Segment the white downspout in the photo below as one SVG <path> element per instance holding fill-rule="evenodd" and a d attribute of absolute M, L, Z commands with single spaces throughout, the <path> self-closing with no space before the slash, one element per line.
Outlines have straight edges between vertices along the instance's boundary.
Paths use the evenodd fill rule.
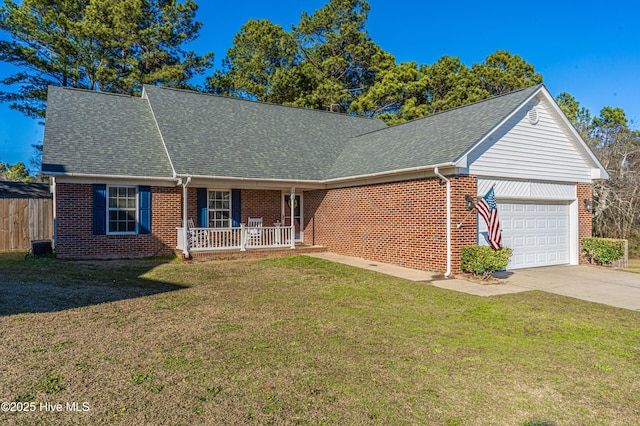
<path fill-rule="evenodd" d="M 188 193 L 187 188 L 191 180 L 191 176 L 187 176 L 186 180 L 180 179 L 179 184 L 181 184 L 183 188 L 183 217 L 182 221 L 183 225 L 183 239 L 184 243 L 183 252 L 185 259 L 188 259 L 190 255 L 189 250 L 189 240 L 188 236 L 189 232 L 188 227 L 188 213 L 187 209 L 188 201 Z"/>
<path fill-rule="evenodd" d="M 290 201 L 291 229 L 290 248 L 295 250 L 295 216 L 294 218 L 295 210 L 295 202 L 296 198 L 295 193 L 295 187 L 291 187 L 290 197 Z"/>
<path fill-rule="evenodd" d="M 52 194 L 53 200 L 52 198 L 53 207 L 52 205 L 53 221 L 53 247 L 55 248 L 56 244 L 57 234 L 56 226 L 57 212 L 57 194 L 56 181 L 55 177 L 50 177 L 50 190 Z"/>
<path fill-rule="evenodd" d="M 438 166 L 434 170 L 434 174 L 441 179 L 446 182 L 447 195 L 446 206 L 446 216 L 447 226 L 446 231 L 447 237 L 447 269 L 444 275 L 447 279 L 451 274 L 452 253 L 451 244 L 451 184 L 450 180 L 443 175 L 439 173 Z"/>

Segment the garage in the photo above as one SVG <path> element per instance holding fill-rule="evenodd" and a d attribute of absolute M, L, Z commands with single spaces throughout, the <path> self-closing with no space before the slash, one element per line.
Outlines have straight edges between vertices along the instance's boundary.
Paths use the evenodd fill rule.
<path fill-rule="evenodd" d="M 503 245 L 513 249 L 513 255 L 507 268 L 511 269 L 566 264 L 570 262 L 569 253 L 569 204 L 565 202 L 556 203 L 542 202 L 498 202 L 498 208 L 503 236 Z"/>
<path fill-rule="evenodd" d="M 507 269 L 514 269 L 577 263 L 577 197 L 575 184 L 552 182 L 520 181 L 501 179 L 478 178 L 478 197 L 482 196 L 493 186 L 496 195 L 498 214 L 502 232 L 502 245 L 514 250 Z M 479 245 L 488 245 L 486 237 L 487 228 L 482 217 L 477 216 L 478 232 L 477 239 Z"/>

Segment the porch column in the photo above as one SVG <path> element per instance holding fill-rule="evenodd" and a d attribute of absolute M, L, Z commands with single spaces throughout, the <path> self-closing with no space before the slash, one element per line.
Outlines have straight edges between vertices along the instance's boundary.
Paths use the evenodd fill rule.
<path fill-rule="evenodd" d="M 290 247 L 291 249 L 295 249 L 295 226 L 294 221 L 295 223 L 295 187 L 291 187 L 290 198 L 290 204 L 291 230 Z"/>
<path fill-rule="evenodd" d="M 189 251 L 190 249 L 190 242 L 188 224 L 188 213 L 187 209 L 188 203 L 188 194 L 187 187 L 191 181 L 191 177 L 187 177 L 185 181 L 181 179 L 181 183 L 183 188 L 183 213 L 182 226 L 184 243 L 183 252 L 184 258 L 188 259 L 190 255 Z"/>

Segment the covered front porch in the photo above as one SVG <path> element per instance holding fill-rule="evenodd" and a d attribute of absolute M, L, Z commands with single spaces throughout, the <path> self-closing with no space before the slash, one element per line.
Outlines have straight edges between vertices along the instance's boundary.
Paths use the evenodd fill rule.
<path fill-rule="evenodd" d="M 191 252 L 228 250 L 237 250 L 244 251 L 249 249 L 288 248 L 295 249 L 295 238 L 291 238 L 295 233 L 295 226 L 284 226 L 278 225 L 269 227 L 261 226 L 247 226 L 241 222 L 240 227 L 222 228 L 200 228 L 196 227 L 190 228 L 177 228 L 177 249 Z"/>
<path fill-rule="evenodd" d="M 304 241 L 303 230 L 303 193 L 301 189 L 294 188 L 244 187 L 233 189 L 224 188 L 219 182 L 212 183 L 193 181 L 187 178 L 182 181 L 183 197 L 182 226 L 176 228 L 176 249 L 182 252 L 186 258 L 207 253 L 223 252 L 224 253 L 263 249 L 293 250 Z"/>

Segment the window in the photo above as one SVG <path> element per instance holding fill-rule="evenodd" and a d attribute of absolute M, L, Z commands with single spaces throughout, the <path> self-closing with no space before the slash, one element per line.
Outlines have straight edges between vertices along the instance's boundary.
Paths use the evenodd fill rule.
<path fill-rule="evenodd" d="M 231 191 L 208 191 L 208 226 L 212 228 L 227 228 L 231 227 Z"/>
<path fill-rule="evenodd" d="M 136 187 L 122 187 L 110 186 L 108 189 L 108 233 L 136 233 L 137 221 L 137 192 Z"/>

